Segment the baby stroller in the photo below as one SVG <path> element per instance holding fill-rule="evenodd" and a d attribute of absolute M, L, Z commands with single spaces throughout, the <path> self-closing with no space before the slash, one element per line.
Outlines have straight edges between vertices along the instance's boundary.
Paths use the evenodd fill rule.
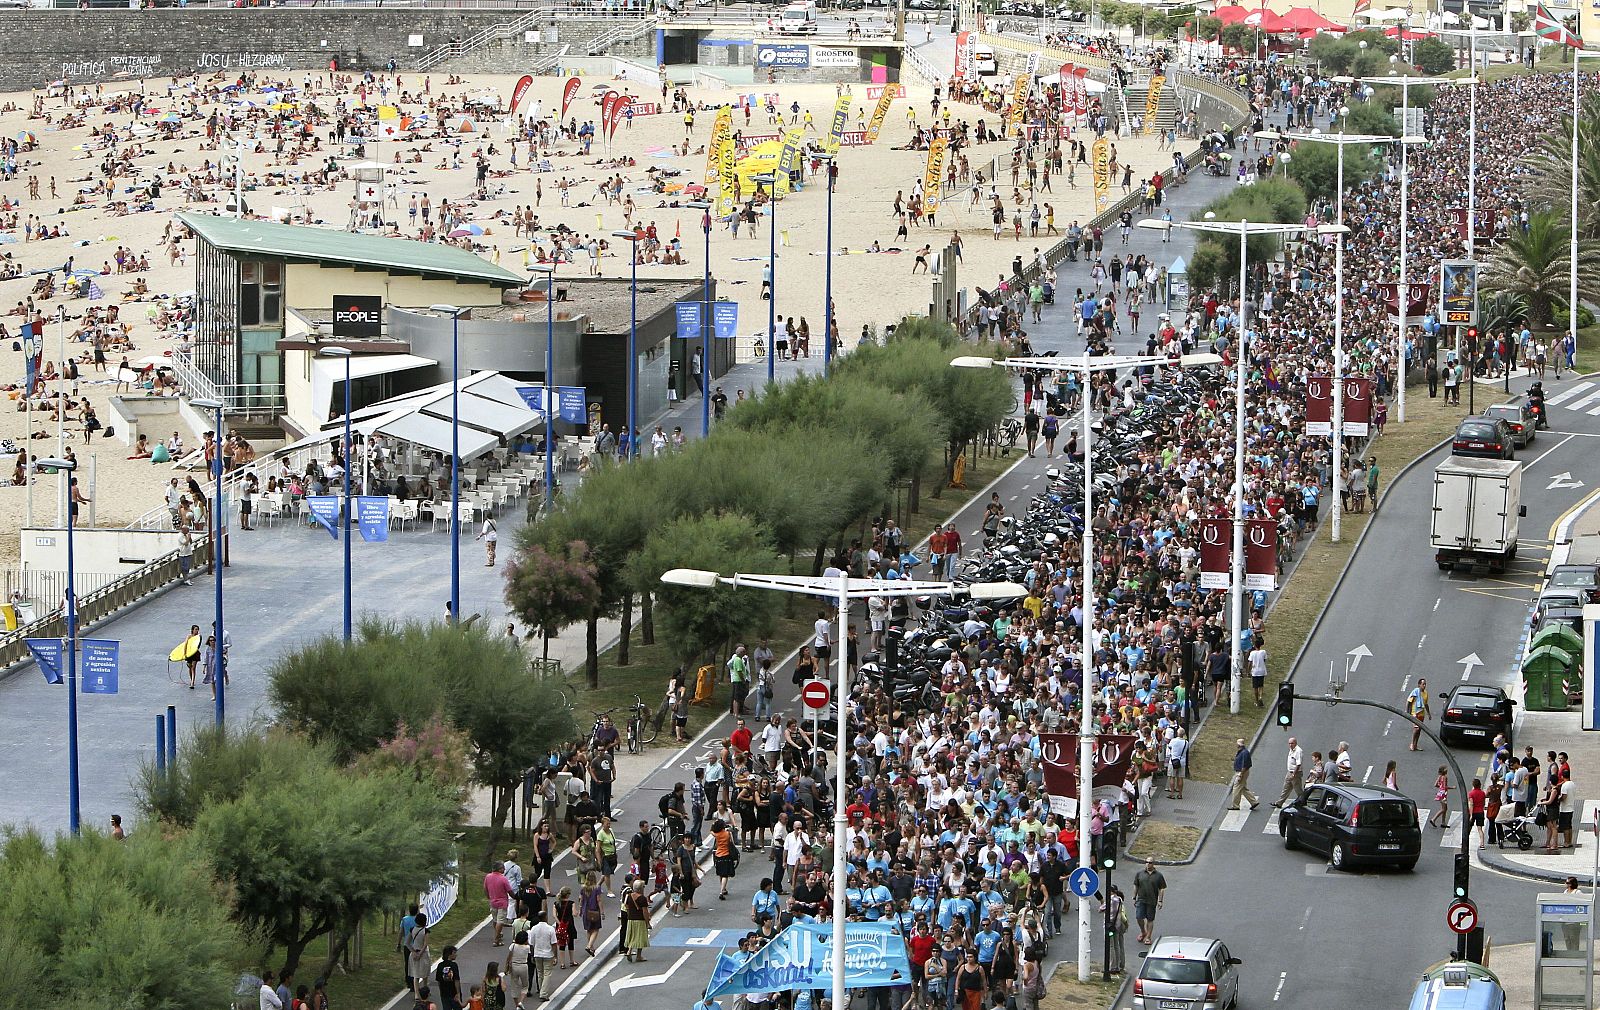
<path fill-rule="evenodd" d="M 1508 842 L 1514 842 L 1520 851 L 1527 851 L 1533 847 L 1533 830 L 1537 825 L 1536 817 L 1532 815 L 1521 815 L 1500 826 L 1497 845 L 1500 849 L 1504 849 Z"/>

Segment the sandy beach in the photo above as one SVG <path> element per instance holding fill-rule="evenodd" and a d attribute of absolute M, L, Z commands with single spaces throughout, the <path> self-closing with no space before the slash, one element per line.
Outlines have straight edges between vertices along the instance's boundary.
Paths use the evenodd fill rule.
<path fill-rule="evenodd" d="M 687 157 L 673 149 L 684 142 L 684 116 L 668 109 L 618 125 L 609 153 L 597 142 L 588 158 L 566 140 L 540 152 L 550 171 L 532 171 L 527 143 L 519 143 L 513 171 L 505 117 L 472 115 L 471 133 L 454 116 L 421 118 L 428 101 L 508 101 L 516 76 L 401 76 L 357 92 L 358 77 L 335 88 L 324 74 L 263 75 L 217 102 L 204 100 L 231 78 L 129 81 L 72 90 L 0 95 L 0 137 L 37 139 L 19 154 L 17 177 L 0 188 L 11 207 L 0 211 L 0 256 L 14 277 L 0 281 L 8 409 L 0 413 L 0 438 L 55 453 L 55 421 L 34 415 L 34 427 L 51 435 L 27 443 L 27 416 L 19 409 L 24 355 L 12 347 L 28 301 L 49 320 L 43 358 L 60 369 L 62 329 L 54 320 L 64 304 L 68 356 L 85 356 L 75 388 L 92 404 L 101 424 L 116 426 L 107 402 L 117 391 L 118 348 L 107 349 L 104 371 L 96 369 L 90 344 L 71 339 L 89 308 L 114 306 L 133 346 L 126 356 L 135 365 L 171 354 L 179 339 L 159 325 L 166 299 L 194 289 L 192 242 L 164 244 L 178 210 L 221 211 L 232 190 L 231 142 L 206 143 L 207 118 L 220 111 L 240 117 L 249 145 L 244 156 L 248 208 L 257 215 L 286 211 L 326 227 L 345 228 L 358 183 L 339 172 L 330 184 L 301 183 L 302 174 L 361 161 L 356 149 L 328 142 L 328 118 L 339 107 L 395 105 L 409 131 L 366 155 L 400 169 L 388 172 L 394 191 L 390 215 L 405 236 L 416 235 L 408 204 L 425 195 L 437 211 L 447 200 L 479 234 L 466 237 L 484 256 L 516 271 L 532 256 L 529 238 L 513 234 L 512 210 L 527 206 L 543 225 L 535 245 L 559 225 L 599 237 L 624 227 L 630 199 L 635 221 L 654 225 L 664 240 L 681 233 L 685 265 L 641 265 L 639 279 L 701 276 L 704 248 L 697 210 L 664 206 L 668 198 L 649 190 L 650 170 L 683 172 L 678 181 L 702 182 L 715 111 L 696 111 Z M 930 279 L 912 270 L 922 245 L 937 254 L 959 230 L 963 245 L 960 284 L 990 288 L 1014 261 L 1054 242 L 1041 219 L 1038 238 L 1030 235 L 1030 206 L 1051 204 L 1058 232 L 1093 215 L 1089 166 L 1077 166 L 1075 189 L 1059 174 L 1048 193 L 1012 193 L 1007 142 L 974 145 L 963 151 L 974 173 L 998 156 L 1006 165 L 997 187 L 1009 222 L 1000 241 L 993 239 L 987 191 L 976 206 L 965 193 L 945 198 L 936 226 L 914 227 L 897 239 L 896 192 L 909 196 L 923 175 L 926 152 L 905 149 L 913 133 L 910 109 L 924 128 L 932 123 L 931 89 L 906 85 L 906 98 L 895 100 L 875 146 L 841 147 L 833 223 L 833 287 L 843 342 L 852 347 L 865 324 L 877 327 L 928 308 Z M 826 187 L 814 184 L 781 200 L 777 313 L 807 317 L 814 331 L 813 354 L 820 354 L 826 238 Z M 96 459 L 95 522 L 120 527 L 159 504 L 171 466 L 132 459 L 120 436 L 84 444 L 83 424 L 72 417 L 65 434 L 80 462 Z M 721 292 L 741 302 L 741 334 L 765 328 L 766 307 L 759 294 L 770 241 L 765 219 L 733 238 L 725 226 L 712 232 L 712 264 Z M 834 85 L 747 86 L 762 102 L 771 93 L 786 126 L 795 102 L 816 126 L 807 139 L 825 138 L 837 95 Z M 584 77 L 567 119 L 600 123 L 599 96 L 610 87 L 657 104 L 661 94 L 629 82 Z M 0 503 L 0 563 L 16 564 L 25 509 L 25 488 L 4 485 Z M 268 126 L 277 114 L 307 115 L 321 146 L 295 157 L 292 142 L 280 153 Z M 1168 164 L 1152 137 L 1117 140 L 1119 156 L 1141 180 Z M 537 78 L 520 111 L 559 112 L 564 78 Z M 41 526 L 56 523 L 55 480 L 44 477 L 34 487 L 34 518 Z M 779 132 L 759 103 L 748 121 L 735 109 L 734 128 L 751 137 Z M 858 83 L 847 129 L 860 129 L 875 105 Z M 65 298 L 61 268 L 70 256 L 89 297 Z M 737 91 L 688 89 L 690 100 L 712 106 L 736 102 Z M 108 198 L 103 165 L 113 150 L 129 154 Z M 143 211 L 129 188 L 160 178 L 161 194 Z M 960 104 L 949 107 L 953 120 L 996 122 L 992 112 Z M 627 255 L 612 253 L 598 264 L 606 276 L 627 274 Z M 490 166 L 488 200 L 476 200 L 478 156 Z M 620 174 L 623 198 L 607 203 L 597 184 Z M 54 296 L 33 297 L 42 270 L 54 270 Z M 61 231 L 62 237 L 28 240 L 29 223 Z M 159 112 L 137 115 L 123 103 L 138 95 Z M 1019 242 L 1008 225 L 1015 212 L 1025 222 Z M 559 272 L 589 273 L 582 257 Z M 118 250 L 126 263 L 149 269 L 118 272 Z"/>

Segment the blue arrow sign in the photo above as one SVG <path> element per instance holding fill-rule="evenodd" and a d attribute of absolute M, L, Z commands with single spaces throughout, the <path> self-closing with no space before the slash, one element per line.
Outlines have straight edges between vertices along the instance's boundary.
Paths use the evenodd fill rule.
<path fill-rule="evenodd" d="M 1081 898 L 1089 897 L 1098 892 L 1100 885 L 1100 878 L 1096 870 L 1090 867 L 1079 867 L 1071 872 L 1068 877 L 1069 889 Z"/>

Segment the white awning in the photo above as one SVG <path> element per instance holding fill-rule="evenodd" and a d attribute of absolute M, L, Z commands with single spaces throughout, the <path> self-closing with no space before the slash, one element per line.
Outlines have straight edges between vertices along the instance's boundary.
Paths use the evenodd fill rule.
<path fill-rule="evenodd" d="M 502 438 L 509 440 L 522 433 L 543 428 L 543 415 L 528 408 L 516 392 L 517 384 L 492 371 L 480 373 L 461 379 L 457 400 L 458 415 L 453 409 L 451 382 L 402 395 L 352 412 L 352 426 L 364 435 L 380 434 L 446 453 L 450 452 L 452 417 L 458 417 L 458 434 L 461 457 L 469 460 L 498 446 Z M 297 444 L 338 438 L 344 421 L 340 418 L 323 424 L 321 433 Z M 408 355 L 392 355 L 388 357 L 412 357 Z"/>
<path fill-rule="evenodd" d="M 447 420 L 421 413 L 404 413 L 380 427 L 377 433 L 447 454 L 451 451 L 452 438 L 451 423 Z M 457 430 L 461 459 L 470 460 L 495 448 L 498 444 L 498 436 L 463 424 Z"/>
<path fill-rule="evenodd" d="M 342 417 L 343 403 L 333 404 L 333 391 L 336 384 L 344 380 L 346 365 L 344 359 L 312 356 L 311 402 L 320 417 L 330 416 L 330 410 Z M 439 364 L 436 360 L 407 353 L 385 353 L 387 354 L 354 355 L 348 360 L 352 380 Z"/>

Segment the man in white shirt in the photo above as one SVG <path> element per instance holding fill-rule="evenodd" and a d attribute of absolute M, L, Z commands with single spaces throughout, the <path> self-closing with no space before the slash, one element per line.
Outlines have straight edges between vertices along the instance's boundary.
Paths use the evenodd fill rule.
<path fill-rule="evenodd" d="M 273 984 L 274 974 L 270 970 L 263 972 L 259 996 L 259 1010 L 283 1010 L 283 1004 L 274 989 Z"/>
<path fill-rule="evenodd" d="M 541 911 L 537 915 L 536 920 L 528 932 L 528 940 L 533 966 L 532 986 L 538 993 L 541 1000 L 548 1000 L 550 996 L 550 979 L 552 966 L 555 956 L 556 932 L 553 926 L 546 921 L 545 913 Z"/>
<path fill-rule="evenodd" d="M 1291 798 L 1299 795 L 1303 788 L 1303 765 L 1304 755 L 1295 738 L 1291 737 L 1287 740 L 1286 772 L 1282 791 L 1277 801 L 1272 804 L 1275 808 L 1280 807 Z"/>
<path fill-rule="evenodd" d="M 777 771 L 784 742 L 784 735 L 780 717 L 774 714 L 761 730 L 760 741 L 763 760 L 768 771 Z"/>
<path fill-rule="evenodd" d="M 819 611 L 814 626 L 813 650 L 819 662 L 819 666 L 826 668 L 826 663 L 831 653 L 831 625 L 826 611 Z"/>

